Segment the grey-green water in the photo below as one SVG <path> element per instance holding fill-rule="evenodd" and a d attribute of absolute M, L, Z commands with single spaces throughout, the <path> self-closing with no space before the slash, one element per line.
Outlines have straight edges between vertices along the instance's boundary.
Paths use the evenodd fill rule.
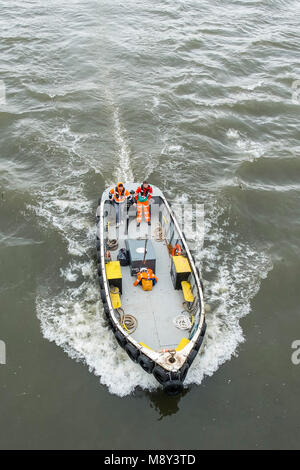
<path fill-rule="evenodd" d="M 144 0 L 28 1 L 0 1 L 1 98 L 0 125 L 1 237 L 0 241 L 1 283 L 0 339 L 6 343 L 6 365 L 0 365 L 0 448 L 200 449 L 205 448 L 299 448 L 299 409 L 298 400 L 300 367 L 291 363 L 292 343 L 300 338 L 299 315 L 300 192 L 299 119 L 300 103 L 299 2 L 274 0 L 222 1 L 213 0 L 151 1 Z M 132 363 L 116 344 L 103 319 L 95 269 L 94 220 L 96 202 L 103 189 L 119 179 L 140 181 L 145 178 L 162 189 L 171 201 L 205 204 L 205 245 L 198 247 L 197 262 L 207 283 L 205 298 L 211 309 L 207 316 L 208 331 L 205 351 L 195 361 L 187 377 L 187 388 L 181 399 L 166 398 L 153 378 Z"/>

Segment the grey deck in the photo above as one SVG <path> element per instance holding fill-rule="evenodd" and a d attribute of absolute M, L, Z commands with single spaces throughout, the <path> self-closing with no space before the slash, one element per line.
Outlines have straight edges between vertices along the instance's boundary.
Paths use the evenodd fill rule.
<path fill-rule="evenodd" d="M 188 331 L 178 329 L 174 326 L 173 319 L 183 311 L 183 295 L 182 291 L 175 290 L 173 286 L 170 274 L 170 265 L 171 261 L 165 241 L 156 241 L 154 237 L 151 237 L 156 256 L 156 274 L 158 281 L 151 292 L 144 292 L 140 286 L 132 286 L 136 278 L 130 275 L 130 267 L 121 267 L 122 271 L 122 287 L 123 293 L 121 297 L 122 307 L 125 313 L 133 315 L 138 321 L 138 327 L 132 336 L 136 341 L 144 343 L 151 348 L 158 351 L 164 348 L 175 348 L 179 343 L 182 337 L 189 335 Z M 132 218 L 129 225 L 128 238 L 134 238 L 137 236 L 136 230 L 136 219 Z M 138 236 L 142 238 L 149 234 L 149 227 L 143 220 L 139 231 Z M 112 259 L 116 260 L 119 249 L 125 247 L 125 240 L 120 240 L 118 250 L 112 253 Z M 151 229 L 152 234 L 158 225 L 158 221 L 153 214 Z M 109 238 L 113 238 L 113 231 L 114 229 L 113 224 L 109 230 Z"/>

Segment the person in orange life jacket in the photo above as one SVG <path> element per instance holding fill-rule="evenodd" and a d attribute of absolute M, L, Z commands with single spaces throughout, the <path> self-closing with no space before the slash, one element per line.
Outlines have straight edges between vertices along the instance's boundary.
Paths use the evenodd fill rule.
<path fill-rule="evenodd" d="M 109 198 L 114 206 L 115 206 L 116 214 L 116 222 L 117 226 L 119 226 L 123 208 L 124 208 L 125 204 L 124 204 L 127 199 L 130 195 L 130 193 L 125 188 L 123 184 L 124 183 L 119 182 L 116 187 L 111 189 L 109 193 Z"/>
<path fill-rule="evenodd" d="M 154 287 L 157 282 L 157 278 L 153 272 L 152 269 L 144 267 L 142 267 L 137 275 L 137 279 L 134 283 L 133 285 L 136 286 L 140 284 L 143 286 L 143 282 L 144 280 L 148 281 L 152 281 L 152 284 Z"/>
<path fill-rule="evenodd" d="M 144 212 L 145 218 L 148 223 L 148 225 L 151 225 L 150 216 L 149 201 L 151 198 L 153 191 L 152 187 L 150 185 L 147 181 L 144 181 L 142 185 L 138 187 L 135 194 L 135 198 L 137 205 L 137 226 L 139 227 L 142 220 L 142 214 L 144 209 Z"/>
<path fill-rule="evenodd" d="M 181 256 L 182 254 L 182 249 L 180 245 L 180 244 L 177 243 L 173 249 L 172 252 L 172 256 Z"/>

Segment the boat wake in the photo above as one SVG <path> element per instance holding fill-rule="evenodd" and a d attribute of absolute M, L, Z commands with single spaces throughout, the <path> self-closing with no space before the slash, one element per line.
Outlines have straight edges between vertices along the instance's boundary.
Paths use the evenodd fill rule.
<path fill-rule="evenodd" d="M 69 258 L 58 263 L 56 278 L 53 282 L 53 272 L 41 281 L 36 300 L 36 308 L 44 337 L 60 346 L 70 357 L 87 365 L 90 371 L 99 377 L 101 384 L 106 386 L 110 392 L 119 396 L 130 395 L 137 387 L 151 391 L 159 387 L 153 376 L 147 374 L 130 360 L 127 355 L 118 345 L 104 318 L 97 280 L 96 265 L 94 257 L 95 246 L 94 241 L 95 231 L 93 214 L 96 204 L 86 196 L 89 183 L 86 173 L 93 170 L 96 162 L 87 162 L 74 173 L 74 162 L 80 154 L 81 139 L 65 126 L 59 136 L 59 145 L 66 148 L 66 158 L 59 172 L 53 168 L 53 183 L 35 191 L 34 198 L 36 202 L 27 208 L 35 212 L 41 225 L 47 230 L 55 230 L 64 241 Z M 239 323 L 240 319 L 251 311 L 250 300 L 259 289 L 261 280 L 266 277 L 271 266 L 266 255 L 259 253 L 246 244 L 241 244 L 229 230 L 229 221 L 221 210 L 217 210 L 215 204 L 210 211 L 209 204 L 205 214 L 205 242 L 203 251 L 199 242 L 197 262 L 203 267 L 203 277 L 208 281 L 205 293 L 206 302 L 211 306 L 207 314 L 207 338 L 204 352 L 196 358 L 187 375 L 186 384 L 200 384 L 206 375 L 211 375 L 226 361 L 236 354 L 238 346 L 244 339 L 243 332 Z M 115 136 L 119 152 L 120 166 L 116 169 L 114 177 L 133 181 L 134 177 L 130 162 L 130 153 L 125 128 L 121 120 L 119 111 L 111 98 L 114 110 Z M 183 195 L 184 201 L 188 200 L 189 195 Z"/>

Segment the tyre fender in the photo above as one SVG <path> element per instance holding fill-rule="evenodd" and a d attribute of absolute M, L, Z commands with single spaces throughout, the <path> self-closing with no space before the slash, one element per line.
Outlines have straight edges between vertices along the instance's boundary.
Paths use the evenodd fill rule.
<path fill-rule="evenodd" d="M 192 349 L 189 355 L 188 356 L 187 361 L 189 365 L 191 365 L 197 355 L 198 351 L 196 349 Z"/>
<path fill-rule="evenodd" d="M 180 381 L 183 382 L 184 382 L 185 379 L 189 369 L 189 365 L 186 361 L 185 363 L 180 370 Z"/>
<path fill-rule="evenodd" d="M 152 372 L 155 378 L 159 383 L 163 385 L 165 383 L 170 380 L 170 377 L 168 373 L 160 366 L 156 365 L 153 370 L 153 372 Z"/>
<path fill-rule="evenodd" d="M 183 392 L 183 388 L 184 390 L 183 383 L 179 380 L 173 380 L 175 381 L 170 380 L 165 383 L 163 388 L 164 388 L 165 393 L 170 396 L 176 396 Z"/>
<path fill-rule="evenodd" d="M 101 299 L 103 303 L 103 304 L 107 304 L 107 301 L 106 294 L 105 290 L 100 288 L 100 293 Z"/>
<path fill-rule="evenodd" d="M 131 344 L 129 343 L 127 343 L 124 348 L 129 357 L 133 362 L 137 362 L 138 358 L 140 353 L 138 349 Z"/>
<path fill-rule="evenodd" d="M 141 366 L 143 370 L 150 374 L 151 374 L 154 368 L 154 362 L 144 354 L 142 353 L 140 353 L 137 363 Z"/>
<path fill-rule="evenodd" d="M 101 276 L 99 276 L 99 280 L 100 290 L 104 290 L 104 286 L 103 277 Z"/>
<path fill-rule="evenodd" d="M 115 333 L 114 331 L 115 337 L 120 347 L 124 348 L 127 342 L 127 341 L 123 334 L 117 329 L 116 329 Z"/>

